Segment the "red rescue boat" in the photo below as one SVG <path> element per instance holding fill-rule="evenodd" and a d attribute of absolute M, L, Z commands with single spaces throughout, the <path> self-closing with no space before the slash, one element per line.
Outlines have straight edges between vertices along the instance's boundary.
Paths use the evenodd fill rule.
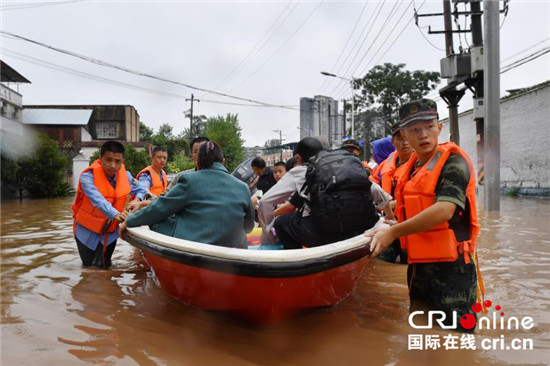
<path fill-rule="evenodd" d="M 226 312 L 254 323 L 271 324 L 308 309 L 334 305 L 346 298 L 352 291 L 359 279 L 370 252 L 366 237 L 361 235 L 342 241 L 318 247 L 293 250 L 251 250 L 223 247 L 190 241 L 167 236 L 154 232 L 145 226 L 137 228 L 129 228 L 122 237 L 136 247 L 141 249 L 146 260 L 164 291 L 184 303 L 200 309 Z"/>

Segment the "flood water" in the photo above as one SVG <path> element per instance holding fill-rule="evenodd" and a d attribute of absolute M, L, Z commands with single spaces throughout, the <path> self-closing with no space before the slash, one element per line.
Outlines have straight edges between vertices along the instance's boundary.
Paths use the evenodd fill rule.
<path fill-rule="evenodd" d="M 408 324 L 408 298 L 405 267 L 373 260 L 367 263 L 360 281 L 352 295 L 336 306 L 312 311 L 272 326 L 254 326 L 219 314 L 193 309 L 168 296 L 159 288 L 138 251 L 124 241 L 119 240 L 110 270 L 83 269 L 73 240 L 70 210 L 72 198 L 45 200 L 8 201 L 1 204 L 1 365 L 75 365 L 92 363 L 126 365 L 391 365 L 547 364 L 550 354 L 550 199 L 502 197 L 500 214 L 480 214 L 482 230 L 479 242 L 479 253 L 487 299 L 501 306 L 505 317 L 533 317 L 534 325 L 531 329 L 477 330 L 475 334 L 475 350 L 464 349 L 409 350 L 408 335 L 421 333 Z M 483 339 L 494 340 L 532 339 L 534 349 L 522 350 L 481 349 Z M 434 329 L 422 332 L 443 337 L 453 332 Z"/>

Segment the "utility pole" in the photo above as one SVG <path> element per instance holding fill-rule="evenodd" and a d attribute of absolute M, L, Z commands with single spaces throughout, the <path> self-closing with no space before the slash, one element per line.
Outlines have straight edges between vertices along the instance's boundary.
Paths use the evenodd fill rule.
<path fill-rule="evenodd" d="M 343 142 L 345 135 L 346 137 L 346 99 L 344 99 L 342 100 L 343 104 L 343 113 L 342 128 L 343 126 L 342 140 Z"/>
<path fill-rule="evenodd" d="M 460 146 L 460 141 L 458 121 L 458 113 L 457 111 L 458 103 L 464 94 L 464 90 L 460 93 L 455 86 L 449 86 L 453 82 L 448 82 L 449 87 L 446 92 L 441 94 L 442 97 L 448 105 L 449 115 L 450 140 Z M 450 0 L 443 0 L 443 12 L 445 32 L 446 54 L 447 57 L 451 57 L 454 55 L 453 34 L 451 16 L 451 9 Z"/>
<path fill-rule="evenodd" d="M 485 96 L 485 118 L 486 124 L 484 134 L 485 143 L 484 150 L 486 184 L 484 202 L 486 211 L 500 211 L 500 41 L 499 18 L 499 2 L 485 0 L 484 5 L 485 51 L 484 56 L 485 70 L 484 74 Z"/>
<path fill-rule="evenodd" d="M 474 120 L 476 124 L 476 141 L 477 163 L 477 182 L 478 186 L 484 186 L 484 119 L 485 115 L 484 108 L 484 59 L 483 36 L 480 1 L 474 1 L 470 3 L 471 16 L 472 46 L 470 50 L 472 59 L 471 60 L 472 70 L 471 68 L 472 83 L 474 95 L 474 106 L 473 110 Z M 478 189 L 478 202 L 484 203 L 484 189 Z"/>
<path fill-rule="evenodd" d="M 199 102 L 201 101 L 197 99 L 194 99 L 194 95 L 192 93 L 190 99 L 185 99 L 185 101 L 191 101 L 190 118 L 189 138 L 190 140 L 193 138 L 192 134 L 193 116 L 193 105 L 194 101 Z"/>
<path fill-rule="evenodd" d="M 283 142 L 282 135 L 282 130 L 280 130 L 276 129 L 278 130 L 273 130 L 273 132 L 278 133 L 279 133 L 279 145 L 281 146 L 280 149 L 280 161 L 284 160 L 282 158 L 282 149 L 283 149 L 281 145 L 282 145 L 282 140 Z"/>

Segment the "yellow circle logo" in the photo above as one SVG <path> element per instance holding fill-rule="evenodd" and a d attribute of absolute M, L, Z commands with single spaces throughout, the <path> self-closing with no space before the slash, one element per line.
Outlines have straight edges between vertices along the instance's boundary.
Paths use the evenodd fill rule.
<path fill-rule="evenodd" d="M 410 114 L 414 114 L 418 113 L 419 109 L 418 111 L 418 106 L 416 104 L 412 104 L 410 107 Z"/>

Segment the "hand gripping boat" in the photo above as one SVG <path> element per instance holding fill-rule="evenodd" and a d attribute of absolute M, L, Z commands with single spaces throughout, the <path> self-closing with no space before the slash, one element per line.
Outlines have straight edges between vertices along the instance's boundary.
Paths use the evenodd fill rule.
<path fill-rule="evenodd" d="M 292 250 L 250 250 L 224 247 L 190 241 L 163 235 L 152 231 L 146 226 L 128 229 L 123 235 L 123 239 L 141 250 L 164 291 L 184 303 L 200 309 L 226 312 L 254 323 L 271 324 L 308 309 L 333 305 L 344 299 L 351 293 L 359 279 L 369 253 L 368 239 L 361 235 L 342 241 L 318 247 Z"/>

